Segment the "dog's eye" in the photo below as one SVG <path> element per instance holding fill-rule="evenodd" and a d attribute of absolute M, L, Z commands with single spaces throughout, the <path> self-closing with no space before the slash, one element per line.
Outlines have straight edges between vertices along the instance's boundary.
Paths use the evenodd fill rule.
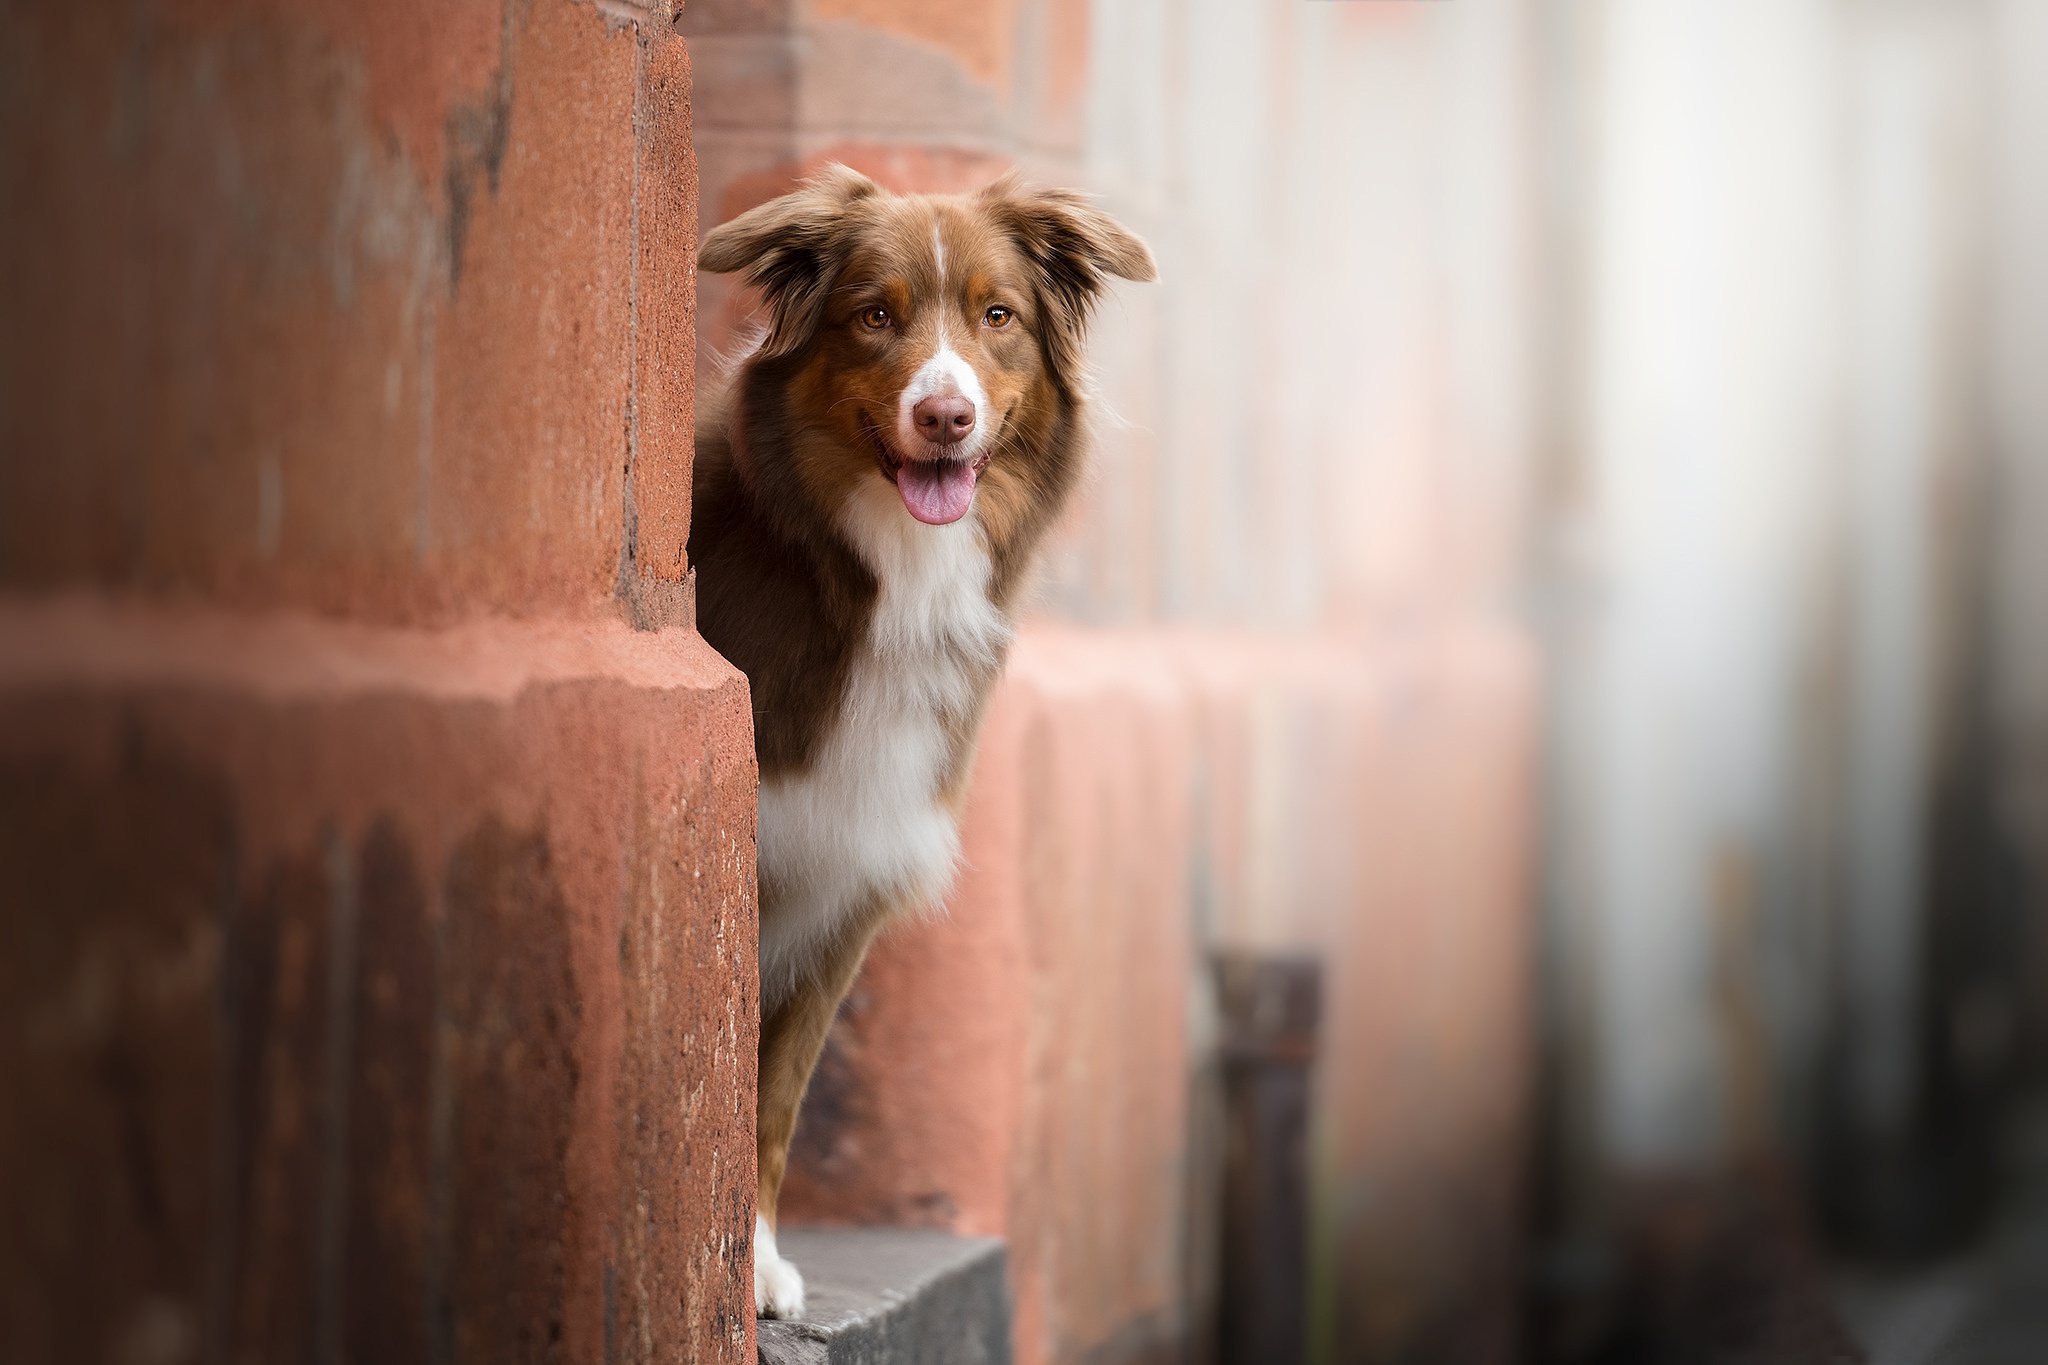
<path fill-rule="evenodd" d="M 871 330 L 880 330 L 891 325 L 891 316 L 885 307 L 874 306 L 862 310 L 859 316 L 862 325 Z"/>
<path fill-rule="evenodd" d="M 1002 328 L 1009 324 L 1014 315 L 1011 309 L 1001 305 L 994 305 L 987 309 L 984 316 L 985 324 L 993 328 Z"/>

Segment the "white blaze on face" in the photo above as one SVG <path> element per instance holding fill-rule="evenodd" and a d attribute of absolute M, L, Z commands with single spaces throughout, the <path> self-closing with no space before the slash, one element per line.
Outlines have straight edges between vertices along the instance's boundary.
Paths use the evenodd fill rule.
<path fill-rule="evenodd" d="M 944 300 L 945 253 L 938 225 L 934 225 L 932 235 L 936 273 L 941 283 L 940 318 L 936 348 L 913 375 L 898 399 L 897 430 L 899 449 L 907 451 L 920 450 L 924 439 L 918 434 L 913 413 L 917 403 L 928 397 L 953 393 L 966 397 L 975 407 L 976 426 L 967 439 L 945 451 L 950 458 L 977 459 L 986 440 L 988 412 L 985 391 L 973 366 L 952 347 Z"/>
<path fill-rule="evenodd" d="M 926 443 L 915 427 L 914 410 L 917 403 L 928 397 L 956 393 L 970 400 L 977 416 L 974 429 L 964 441 L 944 451 L 949 457 L 972 460 L 978 457 L 986 438 L 988 418 L 986 393 L 973 366 L 951 346 L 948 334 L 942 323 L 937 348 L 916 371 L 898 398 L 897 430 L 900 450 L 918 450 Z"/>

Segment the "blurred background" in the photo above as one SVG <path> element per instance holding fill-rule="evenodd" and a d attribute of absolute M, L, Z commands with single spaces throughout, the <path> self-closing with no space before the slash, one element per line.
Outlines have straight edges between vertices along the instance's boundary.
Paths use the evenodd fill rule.
<path fill-rule="evenodd" d="M 0 1323 L 11 1360 L 751 1359 L 752 766 L 741 684 L 694 636 L 685 542 L 691 402 L 733 351 L 754 301 L 691 265 L 701 233 L 839 160 L 903 192 L 970 190 L 1005 170 L 1087 189 L 1153 245 L 1161 282 L 1115 287 L 1097 321 L 1097 468 L 1051 549 L 984 741 L 950 913 L 885 941 L 844 1008 L 800 1127 L 784 1217 L 1005 1237 L 1017 1360 L 2025 1362 L 2048 1359 L 2048 880 L 2048 7 L 2033 0 L 516 0 L 446 6 L 207 3 L 0 9 L 0 1010 Z"/>

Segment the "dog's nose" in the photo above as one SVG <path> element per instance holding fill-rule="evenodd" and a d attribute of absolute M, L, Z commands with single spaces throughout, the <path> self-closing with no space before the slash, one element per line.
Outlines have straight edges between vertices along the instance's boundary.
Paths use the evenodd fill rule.
<path fill-rule="evenodd" d="M 939 445 L 949 445 L 965 439 L 975 428 L 976 414 L 973 402 L 964 396 L 956 394 L 927 396 L 914 405 L 912 415 L 918 434 Z"/>

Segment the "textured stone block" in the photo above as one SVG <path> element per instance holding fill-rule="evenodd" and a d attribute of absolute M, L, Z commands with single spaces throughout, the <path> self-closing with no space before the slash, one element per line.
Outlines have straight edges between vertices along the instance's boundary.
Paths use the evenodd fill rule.
<path fill-rule="evenodd" d="M 823 1228 L 788 1226 L 779 1235 L 780 1248 L 800 1265 L 806 1275 L 807 1312 L 801 1321 L 759 1323 L 760 1365 L 1007 1365 L 1011 1358 L 1009 1297 L 1003 1244 L 997 1239 L 959 1237 L 931 1230 L 907 1228 Z"/>
<path fill-rule="evenodd" d="M 137 14 L 45 7 L 15 15 L 0 63 L 0 142 L 8 165 L 0 255 L 0 577 L 20 587 L 82 582 L 404 621 L 449 620 L 470 609 L 575 611 L 613 594 L 623 564 L 680 581 L 690 455 L 695 178 L 684 46 L 665 20 L 625 25 L 596 6 L 465 0 L 426 12 L 391 4 L 293 6 L 147 5 Z"/>
<path fill-rule="evenodd" d="M 689 632 L 635 633 L 622 622 L 487 624 L 434 633 L 72 602 L 0 610 L 0 886 L 6 885 L 0 1016 L 0 1304 L 9 1360 L 743 1360 L 751 1347 L 754 1002 L 753 765 L 743 680 Z"/>
<path fill-rule="evenodd" d="M 755 1023 L 752 756 L 744 682 L 688 630 L 695 219 L 688 60 L 672 5 L 320 2 L 297 6 L 203 3 L 21 11 L 0 60 L 0 586 L 0 1054 L 0 1355 L 11 1361 L 740 1360 L 749 1357 Z"/>

